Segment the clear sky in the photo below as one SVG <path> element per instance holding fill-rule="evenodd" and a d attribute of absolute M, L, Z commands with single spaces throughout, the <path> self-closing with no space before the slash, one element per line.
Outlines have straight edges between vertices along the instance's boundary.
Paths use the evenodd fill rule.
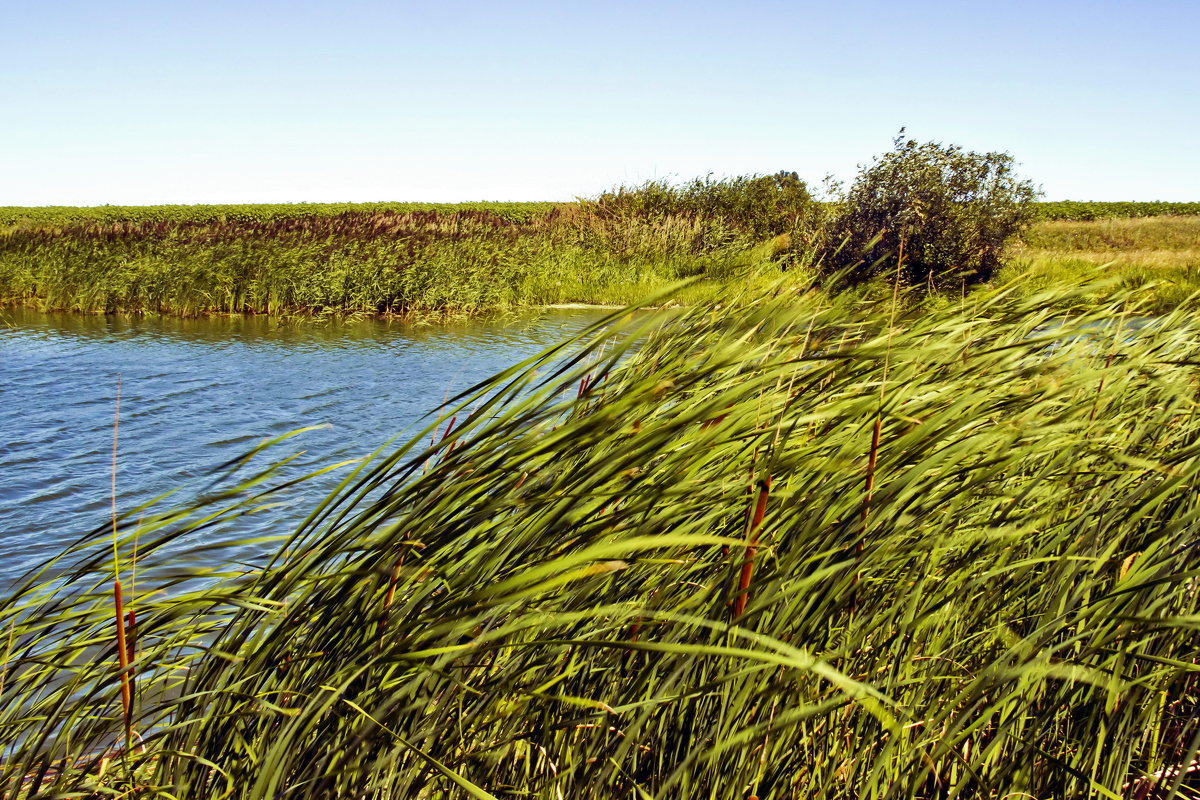
<path fill-rule="evenodd" d="M 48 205 L 407 200 L 561 200 L 647 179 L 796 171 L 812 183 L 829 174 L 845 179 L 886 148 L 902 125 L 914 138 L 1010 152 L 1050 199 L 1200 201 L 1200 0 L 1063 0 L 770 2 L 766 0 L 553 2 L 240 0 L 101 2 L 3 0 L 0 20 L 0 205 Z"/>

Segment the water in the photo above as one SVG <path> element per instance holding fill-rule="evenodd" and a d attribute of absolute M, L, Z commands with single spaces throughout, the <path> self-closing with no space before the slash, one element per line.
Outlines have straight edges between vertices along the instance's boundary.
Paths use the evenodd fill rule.
<path fill-rule="evenodd" d="M 286 323 L 262 318 L 138 319 L 41 313 L 18 309 L 0 311 L 0 586 L 5 586 L 72 540 L 104 523 L 109 513 L 114 404 L 120 375 L 121 411 L 117 477 L 117 507 L 130 508 L 177 487 L 196 487 L 216 468 L 263 440 L 307 425 L 329 425 L 287 441 L 275 455 L 282 456 L 304 450 L 291 469 L 306 470 L 365 455 L 399 433 L 416 433 L 450 396 L 580 330 L 600 314 L 584 310 L 562 310 L 523 320 L 476 322 L 418 328 L 376 320 L 348 323 Z M 286 496 L 287 508 L 238 531 L 239 537 L 258 524 L 278 532 L 281 523 L 300 521 L 337 477 L 300 486 Z"/>

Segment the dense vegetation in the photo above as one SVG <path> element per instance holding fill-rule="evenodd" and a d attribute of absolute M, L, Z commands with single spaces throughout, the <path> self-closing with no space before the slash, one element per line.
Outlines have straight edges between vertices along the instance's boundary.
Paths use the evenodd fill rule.
<path fill-rule="evenodd" d="M 321 210 L 287 217 L 285 207 L 199 209 L 116 222 L 81 221 L 58 225 L 21 224 L 0 235 L 0 299 L 68 310 L 145 313 L 314 313 L 328 310 L 408 315 L 473 312 L 566 302 L 623 304 L 686 278 L 700 277 L 714 283 L 740 279 L 785 251 L 796 251 L 789 234 L 800 228 L 814 230 L 819 211 L 795 174 L 699 182 L 677 189 L 666 184 L 652 184 L 573 205 L 446 207 L 427 210 Z"/>
<path fill-rule="evenodd" d="M 818 202 L 795 172 L 716 179 L 710 176 L 682 183 L 653 181 L 570 203 L 328 204 L 0 209 L 0 302 L 88 312 L 321 314 L 325 312 L 387 314 L 415 317 L 486 312 L 559 303 L 625 304 L 690 278 L 693 282 L 669 297 L 672 302 L 694 302 L 737 286 L 761 285 L 786 272 L 793 286 L 887 284 L 893 275 L 932 294 L 961 294 L 969 285 L 992 281 L 1005 263 L 1034 268 L 1036 283 L 1062 279 L 1080 283 L 1099 262 L 1074 243 L 1065 256 L 1057 244 L 1067 223 L 1054 220 L 1151 213 L 1177 216 L 1148 218 L 1143 230 L 1186 231 L 1200 204 L 1036 204 L 1033 184 L 1014 175 L 1012 157 L 899 137 L 893 149 L 866 166 L 852 184 L 829 201 Z M 1195 289 L 1195 246 L 1171 244 L 1137 251 L 1136 264 L 1121 267 L 1127 285 L 1171 284 L 1157 290 L 1161 305 L 1171 305 Z M 1106 223 L 1095 222 L 1076 237 L 1080 242 Z"/>
<path fill-rule="evenodd" d="M 867 226 L 883 225 L 885 248 L 892 217 L 862 217 L 870 204 L 855 195 L 834 205 L 817 204 L 795 172 L 721 179 L 703 178 L 679 185 L 659 181 L 617 190 L 568 206 L 460 207 L 423 210 L 297 206 L 294 214 L 285 206 L 146 209 L 121 222 L 101 217 L 74 221 L 66 209 L 51 209 L 43 219 L 20 219 L 0 236 L 0 299 L 68 310 L 175 314 L 364 312 L 408 315 L 473 312 L 560 302 L 624 303 L 686 278 L 701 278 L 707 290 L 731 282 L 753 282 L 757 273 L 796 268 L 796 283 L 803 284 L 822 268 L 842 269 L 842 256 L 873 259 Z M 921 235 L 909 236 L 922 268 L 949 269 L 944 262 L 975 250 L 977 235 L 965 250 L 924 244 Z M 970 199 L 971 213 L 960 219 L 937 218 L 929 224 L 979 227 L 1001 198 L 993 192 Z M 954 163 L 939 165 L 933 181 L 979 180 Z M 917 153 L 917 161 L 946 151 L 930 144 Z M 840 246 L 841 222 L 855 218 Z M 1017 227 L 1011 224 L 988 239 L 1011 234 Z"/>
<path fill-rule="evenodd" d="M 222 525 L 240 513 L 268 514 L 289 488 L 272 470 L 247 459 L 190 507 L 126 509 L 0 600 L 0 797 L 325 798 L 1052 798 L 1180 796 L 1200 752 L 1200 597 L 1194 553 L 1200 517 L 1200 420 L 1196 412 L 1200 215 L 1088 221 L 1061 203 L 1034 227 L 1033 186 L 1013 175 L 1010 156 L 900 140 L 833 202 L 817 202 L 794 172 L 623 187 L 574 204 L 332 205 L 0 210 L 0 300 L 85 311 L 172 313 L 469 312 L 575 300 L 656 304 L 721 291 L 720 302 L 638 318 L 625 312 L 454 399 L 446 417 L 403 446 L 358 465 L 296 531 L 281 530 L 271 559 L 247 565 Z M 209 553 L 212 569 L 183 571 L 172 556 L 182 547 Z"/>
<path fill-rule="evenodd" d="M 678 185 L 663 180 L 647 182 L 637 187 L 622 187 L 603 193 L 596 198 L 579 200 L 582 212 L 617 220 L 684 218 L 703 221 L 720 229 L 725 228 L 732 235 L 740 234 L 756 241 L 782 235 L 812 232 L 819 228 L 825 215 L 797 173 L 782 171 L 773 175 L 742 176 L 718 181 L 709 176 Z"/>
<path fill-rule="evenodd" d="M 17 230 L 0 237 L 0 298 L 53 308 L 82 311 L 174 313 L 314 313 L 328 310 L 408 315 L 475 312 L 562 302 L 627 303 L 662 286 L 692 276 L 726 277 L 766 257 L 755 250 L 755 243 L 704 220 L 678 216 L 616 221 L 567 207 L 520 223 L 484 211 L 359 213 L 245 222 L 149 222 L 67 226 L 52 230 Z"/>
<path fill-rule="evenodd" d="M 860 172 L 833 214 L 826 248 L 832 252 L 821 261 L 830 270 L 842 270 L 854 282 L 896 273 L 910 286 L 923 284 L 932 291 L 945 284 L 978 283 L 989 280 L 1001 264 L 1008 242 L 1031 225 L 1033 217 L 1032 203 L 1038 194 L 1031 181 L 1016 178 L 1013 158 L 1005 153 L 977 153 L 932 142 L 919 143 L 900 134 L 891 150 Z"/>
<path fill-rule="evenodd" d="M 1195 579 L 1200 497 L 1195 367 L 1200 327 L 1190 309 L 1146 324 L 1131 297 L 1065 318 L 1061 293 L 1028 299 L 978 292 L 962 302 L 910 316 L 889 302 L 834 307 L 820 296 L 728 298 L 726 309 L 699 308 L 596 329 L 471 391 L 432 430 L 354 470 L 298 531 L 283 531 L 269 563 L 237 564 L 239 545 L 222 539 L 222 520 L 287 498 L 266 473 L 177 513 L 125 508 L 113 531 L 98 530 L 0 604 L 7 658 L 0 684 L 0 782 L 6 797 L 131 796 L 174 798 L 893 798 L 1138 798 L 1175 796 L 1197 754 L 1200 592 Z M 203 546 L 214 567 L 195 574 L 177 568 L 171 553 Z"/>
<path fill-rule="evenodd" d="M 381 203 L 327 203 L 78 207 L 60 206 L 26 207 L 0 207 L 0 228 L 49 228 L 92 223 L 103 225 L 131 222 L 260 222 L 318 216 L 335 216 L 349 213 L 364 214 L 390 213 L 480 211 L 514 222 L 525 222 L 557 208 L 568 208 L 578 203 L 524 202 L 427 203 Z M 1200 203 L 1162 202 L 1126 202 L 1035 201 L 1031 204 L 1038 219 L 1082 221 L 1104 219 L 1200 215 Z M 757 181 L 760 187 L 766 182 L 792 178 L 796 174 L 784 172 L 776 176 L 748 176 L 725 181 L 701 178 L 680 186 L 664 181 L 653 181 L 638 187 L 620 187 L 604 193 L 594 200 L 580 200 L 607 205 L 607 198 L 632 197 L 649 186 L 655 192 L 677 195 L 706 186 L 724 187 L 732 184 Z M 828 201 L 815 203 L 818 208 L 829 206 Z M 767 224 L 774 229 L 779 223 L 772 221 Z"/>

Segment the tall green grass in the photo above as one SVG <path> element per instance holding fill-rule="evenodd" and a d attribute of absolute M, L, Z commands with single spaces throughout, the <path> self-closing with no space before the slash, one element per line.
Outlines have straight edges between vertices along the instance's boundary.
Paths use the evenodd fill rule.
<path fill-rule="evenodd" d="M 722 306 L 609 319 L 572 341 L 475 386 L 423 434 L 348 471 L 341 486 L 296 530 L 283 531 L 264 563 L 234 564 L 243 545 L 220 538 L 224 517 L 268 508 L 278 497 L 269 470 L 174 513 L 127 509 L 116 535 L 102 527 L 0 603 L 7 655 L 0 692 L 0 785 L 8 797 L 50 796 L 480 798 L 1063 798 L 1181 796 L 1200 745 L 1197 532 L 1200 521 L 1200 324 L 1188 310 L 1148 321 L 1129 296 L 1098 307 L 1085 297 L 1003 291 L 911 315 L 889 301 L 836 307 L 821 297 L 732 296 Z M 135 616 L 128 734 L 116 651 L 112 581 L 121 578 Z M 193 573 L 172 564 L 179 547 L 205 552 L 213 568 Z"/>
<path fill-rule="evenodd" d="M 53 229 L 18 229 L 0 236 L 0 300 L 59 310 L 165 314 L 358 312 L 410 316 L 475 313 L 558 303 L 625 304 L 687 277 L 700 276 L 717 286 L 770 258 L 761 254 L 762 244 L 718 222 L 676 215 L 652 219 L 613 220 L 574 209 L 556 209 L 518 222 L 484 210 L 348 213 L 250 221 L 163 221 L 75 224 Z"/>

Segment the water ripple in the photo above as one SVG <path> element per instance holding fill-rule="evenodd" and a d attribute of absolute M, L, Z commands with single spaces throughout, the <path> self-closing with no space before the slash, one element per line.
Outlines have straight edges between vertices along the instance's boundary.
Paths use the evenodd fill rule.
<path fill-rule="evenodd" d="M 305 451 L 290 467 L 298 472 L 367 454 L 402 431 L 413 430 L 453 394 L 575 332 L 598 317 L 593 311 L 561 311 L 532 320 L 469 323 L 415 328 L 385 321 L 324 324 L 288 324 L 262 318 L 179 320 L 48 314 L 10 309 L 4 312 L 10 326 L 0 328 L 0 584 L 6 584 L 80 535 L 103 524 L 108 511 L 114 399 L 119 375 L 122 387 L 118 482 L 119 507 L 132 508 L 181 485 L 197 492 L 211 471 L 268 437 L 313 425 L 327 426 L 290 440 L 279 456 Z M 297 487 L 286 496 L 291 522 L 300 521 L 314 500 L 338 479 L 332 475 L 328 481 Z M 279 515 L 243 519 L 238 535 L 278 532 Z M 248 562 L 262 553 L 246 552 Z"/>

